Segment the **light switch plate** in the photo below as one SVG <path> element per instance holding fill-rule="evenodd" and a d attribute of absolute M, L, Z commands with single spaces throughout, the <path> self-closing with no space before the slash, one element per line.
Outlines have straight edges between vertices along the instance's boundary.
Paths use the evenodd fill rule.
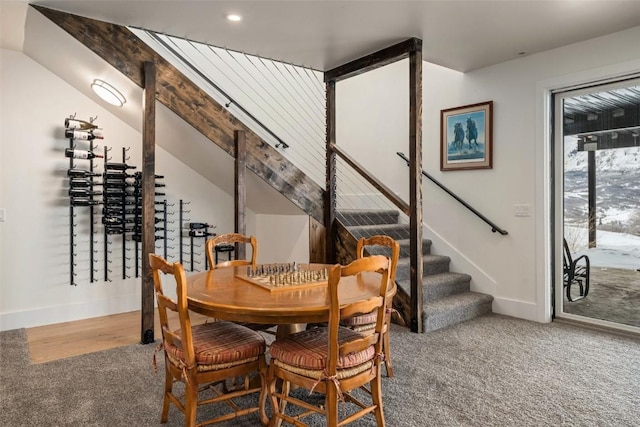
<path fill-rule="evenodd" d="M 524 204 L 515 204 L 517 205 L 513 205 L 514 213 L 515 217 L 529 217 L 530 215 L 530 205 Z"/>
<path fill-rule="evenodd" d="M 0 222 L 5 222 L 6 220 L 6 209 L 2 208 L 0 210 Z"/>

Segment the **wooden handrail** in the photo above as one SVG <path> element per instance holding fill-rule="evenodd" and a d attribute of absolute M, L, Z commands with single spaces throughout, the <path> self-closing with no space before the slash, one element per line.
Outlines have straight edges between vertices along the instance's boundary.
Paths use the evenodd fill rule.
<path fill-rule="evenodd" d="M 345 152 L 335 144 L 330 144 L 328 147 L 348 164 L 360 175 L 379 191 L 406 215 L 410 215 L 410 208 L 408 204 L 401 199 L 390 189 L 370 174 L 364 168 Z"/>
<path fill-rule="evenodd" d="M 497 232 L 502 235 L 508 235 L 507 231 L 499 227 L 483 215 L 442 184 L 422 169 L 422 175 L 426 177 L 448 194 L 464 206 L 481 219 L 486 223 L 491 226 L 492 232 Z M 405 154 L 397 151 L 397 155 L 403 159 L 409 166 L 409 160 Z"/>

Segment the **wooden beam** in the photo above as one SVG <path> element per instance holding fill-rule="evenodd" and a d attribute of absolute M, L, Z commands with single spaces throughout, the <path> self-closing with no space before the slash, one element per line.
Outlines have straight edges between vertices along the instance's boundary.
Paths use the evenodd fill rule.
<path fill-rule="evenodd" d="M 423 211 L 422 192 L 422 50 L 415 50 L 410 53 L 410 81 L 409 94 L 410 98 L 409 113 L 409 141 L 410 173 L 410 224 L 410 263 L 411 305 L 412 311 L 410 327 L 413 332 L 423 332 L 422 316 L 423 308 L 423 288 L 422 284 L 423 270 L 422 233 L 422 215 Z"/>
<path fill-rule="evenodd" d="M 246 206 L 246 146 L 245 132 L 238 129 L 235 133 L 235 165 L 234 172 L 235 188 L 234 192 L 235 228 L 235 232 L 246 235 L 246 222 L 245 218 Z M 246 259 L 246 245 L 242 244 L 236 244 L 235 255 L 235 259 Z"/>
<path fill-rule="evenodd" d="M 141 263 L 142 267 L 141 282 L 141 295 L 142 301 L 141 316 L 141 343 L 145 344 L 154 343 L 154 287 L 152 273 L 149 260 L 149 254 L 155 253 L 155 156 L 156 82 L 156 70 L 154 62 L 148 61 L 144 63 L 143 119 L 142 146 L 142 220 L 143 224 L 142 235 Z"/>
<path fill-rule="evenodd" d="M 334 241 L 335 237 L 334 224 L 336 215 L 335 211 L 336 207 L 336 154 L 332 148 L 335 146 L 336 138 L 336 101 L 335 96 L 336 88 L 334 80 L 326 83 L 326 181 L 325 192 L 324 215 L 324 222 L 326 230 L 326 259 L 328 263 L 332 263 L 336 262 L 336 258 L 335 245 Z"/>
<path fill-rule="evenodd" d="M 417 38 L 411 38 L 404 41 L 355 60 L 325 72 L 324 77 L 324 82 L 334 81 L 338 81 L 364 73 L 408 57 L 410 52 L 422 51 L 422 40 Z"/>
<path fill-rule="evenodd" d="M 247 147 L 247 168 L 263 179 L 306 213 L 319 221 L 323 220 L 323 203 L 324 191 L 320 186 L 260 137 L 167 61 L 160 56 L 125 27 L 38 6 L 32 6 L 49 19 L 93 51 L 139 86 L 143 88 L 143 62 L 148 61 L 155 62 L 157 71 L 156 99 L 233 157 L 235 150 L 234 131 L 240 129 L 245 131 Z"/>
<path fill-rule="evenodd" d="M 595 151 L 588 151 L 587 154 L 588 189 L 588 248 L 594 248 L 597 246 L 596 235 L 597 222 L 596 197 L 597 188 L 596 183 L 596 166 Z"/>
<path fill-rule="evenodd" d="M 326 229 L 324 225 L 313 218 L 309 216 L 309 249 L 310 247 L 309 260 L 310 263 L 319 263 L 326 264 Z"/>

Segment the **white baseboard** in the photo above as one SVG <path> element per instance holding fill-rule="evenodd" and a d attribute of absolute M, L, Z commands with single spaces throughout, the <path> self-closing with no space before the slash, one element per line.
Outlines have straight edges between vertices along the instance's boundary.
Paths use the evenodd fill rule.
<path fill-rule="evenodd" d="M 547 323 L 547 320 L 539 318 L 538 308 L 535 303 L 527 302 L 505 298 L 494 298 L 492 306 L 492 311 L 495 313 L 532 321 L 543 323 Z"/>
<path fill-rule="evenodd" d="M 88 302 L 56 306 L 44 307 L 28 310 L 0 314 L 0 331 L 41 326 L 110 315 L 140 310 L 140 296 L 136 298 L 125 298 L 105 300 L 99 302 Z"/>

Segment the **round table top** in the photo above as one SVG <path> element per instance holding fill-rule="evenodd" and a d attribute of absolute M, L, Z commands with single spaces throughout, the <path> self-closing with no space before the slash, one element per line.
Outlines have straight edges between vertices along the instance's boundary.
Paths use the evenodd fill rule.
<path fill-rule="evenodd" d="M 245 274 L 247 267 L 227 267 L 194 274 L 187 277 L 187 294 L 190 309 L 201 314 L 225 320 L 271 324 L 285 324 L 323 322 L 328 320 L 329 300 L 326 284 L 315 286 L 272 291 L 236 276 Z M 343 305 L 367 299 L 379 295 L 380 273 L 365 273 L 343 278 L 339 287 L 339 299 Z M 330 268 L 331 265 L 311 264 L 309 268 L 316 269 Z M 299 267 L 304 268 L 309 267 L 308 263 Z"/>

